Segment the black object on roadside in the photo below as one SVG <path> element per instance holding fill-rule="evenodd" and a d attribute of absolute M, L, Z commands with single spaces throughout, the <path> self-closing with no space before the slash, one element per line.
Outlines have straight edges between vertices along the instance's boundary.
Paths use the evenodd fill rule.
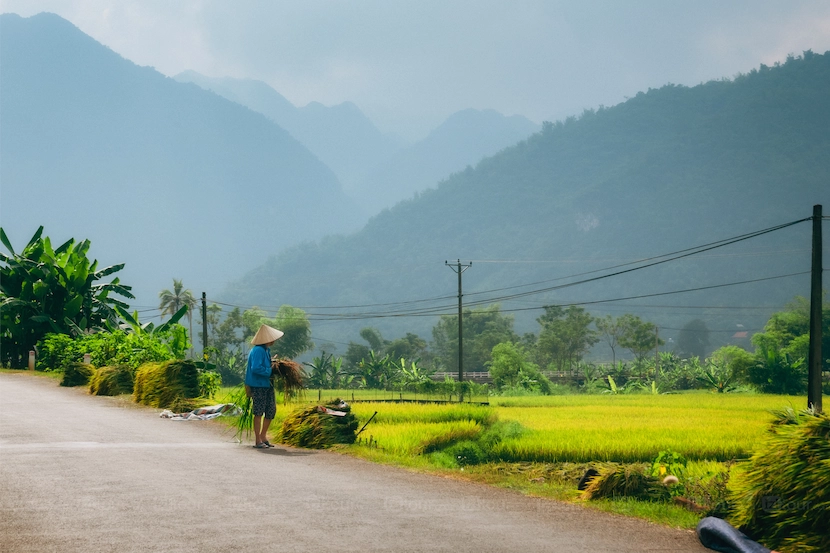
<path fill-rule="evenodd" d="M 714 517 L 705 517 L 697 524 L 696 531 L 703 546 L 724 553 L 771 553 L 771 550 L 752 540 L 724 520 Z"/>

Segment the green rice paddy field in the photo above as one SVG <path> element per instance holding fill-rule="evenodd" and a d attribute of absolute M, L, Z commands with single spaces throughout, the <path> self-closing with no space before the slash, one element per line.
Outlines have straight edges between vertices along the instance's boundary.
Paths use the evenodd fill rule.
<path fill-rule="evenodd" d="M 791 407 L 799 411 L 806 401 L 801 397 L 754 394 L 721 394 L 695 392 L 683 394 L 663 395 L 583 395 L 489 398 L 490 405 L 394 403 L 354 401 L 351 408 L 363 424 L 377 411 L 377 415 L 360 436 L 363 442 L 370 437 L 374 446 L 393 455 L 419 455 L 461 439 L 472 439 L 485 427 L 496 421 L 519 423 L 521 430 L 504 437 L 492 450 L 499 460 L 507 462 L 590 462 L 594 461 L 649 462 L 661 451 L 670 450 L 683 454 L 690 460 L 708 460 L 721 461 L 748 457 L 763 439 L 772 418 L 769 411 Z M 336 391 L 322 393 L 322 398 L 339 396 Z M 291 405 L 280 406 L 281 416 L 291 409 Z"/>
<path fill-rule="evenodd" d="M 377 412 L 354 445 L 338 446 L 341 451 L 377 462 L 393 464 L 513 489 L 527 494 L 583 503 L 592 507 L 682 528 L 694 528 L 702 515 L 671 503 L 650 503 L 623 498 L 583 502 L 575 483 L 588 467 L 601 460 L 625 463 L 651 463 L 661 451 L 677 451 L 689 460 L 686 471 L 691 495 L 704 503 L 720 501 L 725 490 L 717 491 L 717 476 L 742 470 L 728 461 L 748 458 L 764 442 L 773 417 L 770 411 L 791 408 L 799 412 L 807 402 L 803 397 L 754 394 L 717 394 L 700 391 L 668 395 L 574 395 L 484 398 L 490 403 L 390 403 L 391 394 L 372 391 L 308 391 L 304 403 L 316 403 L 339 397 L 348 399 L 362 426 Z M 452 444 L 477 443 L 496 430 L 497 439 L 487 443 L 489 458 L 482 464 L 458 466 Z M 284 416 L 304 402 L 279 404 L 275 429 L 279 427 Z"/>

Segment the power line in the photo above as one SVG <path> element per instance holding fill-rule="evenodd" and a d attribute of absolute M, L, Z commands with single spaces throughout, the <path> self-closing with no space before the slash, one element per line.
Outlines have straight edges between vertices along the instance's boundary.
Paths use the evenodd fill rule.
<path fill-rule="evenodd" d="M 617 276 L 650 267 L 691 256 L 706 251 L 722 247 L 789 227 L 812 219 L 805 218 L 800 220 L 757 231 L 707 244 L 633 262 L 618 265 L 610 268 L 584 272 L 575 276 L 580 276 L 627 266 L 647 261 L 651 261 L 650 263 L 611 273 L 560 285 L 511 295 L 493 299 L 483 300 L 467 303 L 471 305 L 500 301 L 542 293 Z M 563 277 L 558 279 L 554 279 L 537 283 L 551 282 L 573 277 Z M 528 285 L 499 289 L 504 290 L 523 287 Z"/>
<path fill-rule="evenodd" d="M 743 328 L 721 329 L 703 329 L 699 330 L 695 329 L 687 329 L 662 326 L 658 327 L 662 330 L 670 330 L 681 331 L 691 333 L 706 333 L 710 332 L 727 333 L 745 332 L 750 333 L 755 333 L 763 331 L 765 329 L 749 329 Z"/>
<path fill-rule="evenodd" d="M 560 303 L 556 305 L 564 307 L 586 305 L 592 305 L 670 295 L 727 287 L 760 282 L 809 274 L 810 270 L 801 272 L 747 280 L 686 289 L 616 298 L 601 300 Z M 452 313 L 449 309 L 454 306 L 445 306 L 444 308 L 431 311 L 422 310 L 409 312 L 387 313 L 372 313 L 346 314 L 333 317 L 329 315 L 323 316 L 333 318 L 319 318 L 314 314 L 308 314 L 309 320 L 360 320 L 386 318 L 414 317 L 451 315 Z M 543 309 L 543 304 L 531 307 L 504 309 L 500 311 L 504 313 L 529 311 Z"/>
<path fill-rule="evenodd" d="M 813 219 L 802 219 L 698 246 L 600 269 L 578 273 L 574 275 L 519 285 L 469 293 L 465 296 L 481 295 L 559 281 L 625 267 L 629 268 L 611 273 L 554 286 L 506 295 L 471 301 L 467 303 L 467 307 L 508 301 L 613 277 L 698 254 L 780 230 Z M 358 320 L 374 318 L 429 316 L 444 315 L 451 304 L 432 305 L 416 309 L 407 309 L 408 306 L 447 300 L 454 296 L 437 296 L 437 297 L 404 301 L 346 306 L 312 307 L 295 306 L 301 309 L 324 311 L 307 313 L 308 318 L 320 321 L 339 320 Z M 655 294 L 648 294 L 613 300 L 601 300 L 593 302 L 583 302 L 566 305 L 584 305 L 644 298 L 756 282 L 769 279 L 756 279 L 747 281 Z M 326 311 L 365 308 L 385 308 L 391 309 L 358 313 L 331 313 Z M 249 307 L 224 302 L 214 301 L 219 305 L 244 309 Z M 516 311 L 539 309 L 539 307 L 509 309 L 505 311 Z M 771 278 L 782 278 L 806 273 L 795 273 Z"/>
<path fill-rule="evenodd" d="M 477 263 L 492 264 L 567 264 L 584 263 L 604 261 L 606 262 L 615 261 L 622 261 L 622 259 L 612 258 L 589 258 L 583 259 L 567 258 L 565 259 L 541 260 L 522 260 L 498 259 L 472 260 Z M 802 248 L 798 249 L 774 250 L 747 252 L 742 252 L 702 255 L 699 257 L 708 258 L 760 257 L 765 256 L 777 256 L 783 254 L 801 254 L 808 253 L 812 250 L 808 248 Z M 628 261 L 625 263 L 636 263 L 644 259 L 636 261 Z"/>
<path fill-rule="evenodd" d="M 597 300 L 556 304 L 563 307 L 582 305 L 591 305 L 609 302 L 624 301 L 632 299 L 639 299 L 699 291 L 759 282 L 809 274 L 810 270 L 801 272 L 749 280 L 706 286 L 687 289 L 656 293 L 632 296 L 607 300 Z M 539 309 L 539 307 L 530 307 L 526 308 L 516 308 L 502 311 L 506 312 L 512 312 Z"/>
<path fill-rule="evenodd" d="M 626 272 L 643 268 L 707 251 L 785 228 L 803 222 L 811 220 L 811 218 L 805 218 L 796 221 L 741 235 L 694 247 L 624 263 L 604 268 L 538 282 L 467 294 L 473 295 L 513 289 L 569 279 L 576 277 L 615 269 L 627 266 L 660 259 L 672 256 L 678 256 L 673 258 L 612 274 L 606 276 L 613 276 Z"/>

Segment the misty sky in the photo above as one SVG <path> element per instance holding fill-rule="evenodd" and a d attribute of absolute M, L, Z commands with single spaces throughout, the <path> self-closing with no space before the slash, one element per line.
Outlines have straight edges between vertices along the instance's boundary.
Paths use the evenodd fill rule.
<path fill-rule="evenodd" d="M 690 85 L 746 72 L 762 63 L 770 65 L 809 48 L 822 53 L 830 49 L 830 0 L 697 0 L 693 2 L 662 0 L 525 0 L 314 1 L 104 0 L 0 0 L 0 10 L 27 16 L 43 11 L 55 12 L 122 56 L 171 76 L 189 68 L 209 76 L 249 77 L 267 82 L 299 107 L 315 100 L 330 106 L 347 100 L 355 102 L 381 129 L 417 140 L 455 111 L 466 108 L 495 109 L 507 115 L 521 114 L 537 122 L 560 119 L 600 105 L 611 106 L 642 90 L 670 83 Z"/>

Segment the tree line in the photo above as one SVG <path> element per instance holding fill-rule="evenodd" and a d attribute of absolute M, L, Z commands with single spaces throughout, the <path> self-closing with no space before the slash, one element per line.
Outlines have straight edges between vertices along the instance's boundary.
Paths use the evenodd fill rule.
<path fill-rule="evenodd" d="M 806 386 L 806 363 L 809 340 L 809 307 L 805 298 L 797 298 L 783 311 L 772 315 L 763 331 L 752 336 L 753 353 L 735 345 L 722 347 L 707 357 L 708 333 L 704 321 L 691 320 L 681 332 L 673 352 L 658 350 L 665 345 L 656 325 L 633 315 L 594 317 L 581 306 L 546 306 L 538 319 L 539 333 L 516 334 L 512 315 L 502 313 L 498 304 L 463 311 L 464 371 L 489 371 L 495 390 L 552 393 L 553 387 L 545 373 L 566 372 L 574 376 L 570 385 L 578 390 L 617 393 L 647 389 L 654 392 L 707 386 L 723 393 L 742 385 L 773 393 L 802 393 Z M 107 283 L 102 281 L 122 269 L 123 263 L 98 270 L 96 261 L 88 260 L 89 241 L 69 240 L 55 248 L 41 226 L 20 253 L 16 253 L 1 227 L 0 239 L 10 254 L 0 253 L 0 336 L 3 367 L 23 367 L 29 350 L 41 346 L 46 358 L 62 362 L 59 352 L 82 353 L 69 342 L 93 344 L 97 362 L 107 362 L 105 352 L 118 351 L 128 365 L 130 352 L 153 351 L 156 357 L 182 358 L 188 348 L 192 355 L 192 313 L 197 301 L 179 280 L 173 279 L 173 289 L 160 292 L 160 311 L 171 318 L 163 325 L 142 324 L 124 300 L 133 298 L 129 286 L 122 285 L 116 277 Z M 309 386 L 330 388 L 351 387 L 394 389 L 428 389 L 434 372 L 458 372 L 458 315 L 445 315 L 433 326 L 431 342 L 411 332 L 390 341 L 378 329 L 367 327 L 360 331 L 360 341 L 350 341 L 343 356 L 335 357 L 332 345 L 321 345 L 318 355 L 305 363 Z M 271 353 L 290 360 L 314 349 L 310 322 L 304 310 L 284 304 L 272 317 L 257 307 L 244 310 L 237 307 L 225 313 L 220 305 L 211 304 L 205 314 L 210 347 L 204 348 L 204 368 L 219 373 L 226 385 L 240 382 L 244 374 L 249 341 L 262 323 L 284 330 L 285 336 L 275 343 Z M 601 341 L 611 349 L 611 363 L 586 363 L 586 355 Z M 824 352 L 830 351 L 830 307 L 823 305 Z M 632 356 L 621 362 L 616 356 L 626 350 Z M 178 322 L 187 315 L 190 333 Z M 88 338 L 95 334 L 111 336 L 105 340 Z M 824 371 L 830 370 L 830 360 L 824 359 Z M 45 341 L 48 335 L 65 336 Z"/>

